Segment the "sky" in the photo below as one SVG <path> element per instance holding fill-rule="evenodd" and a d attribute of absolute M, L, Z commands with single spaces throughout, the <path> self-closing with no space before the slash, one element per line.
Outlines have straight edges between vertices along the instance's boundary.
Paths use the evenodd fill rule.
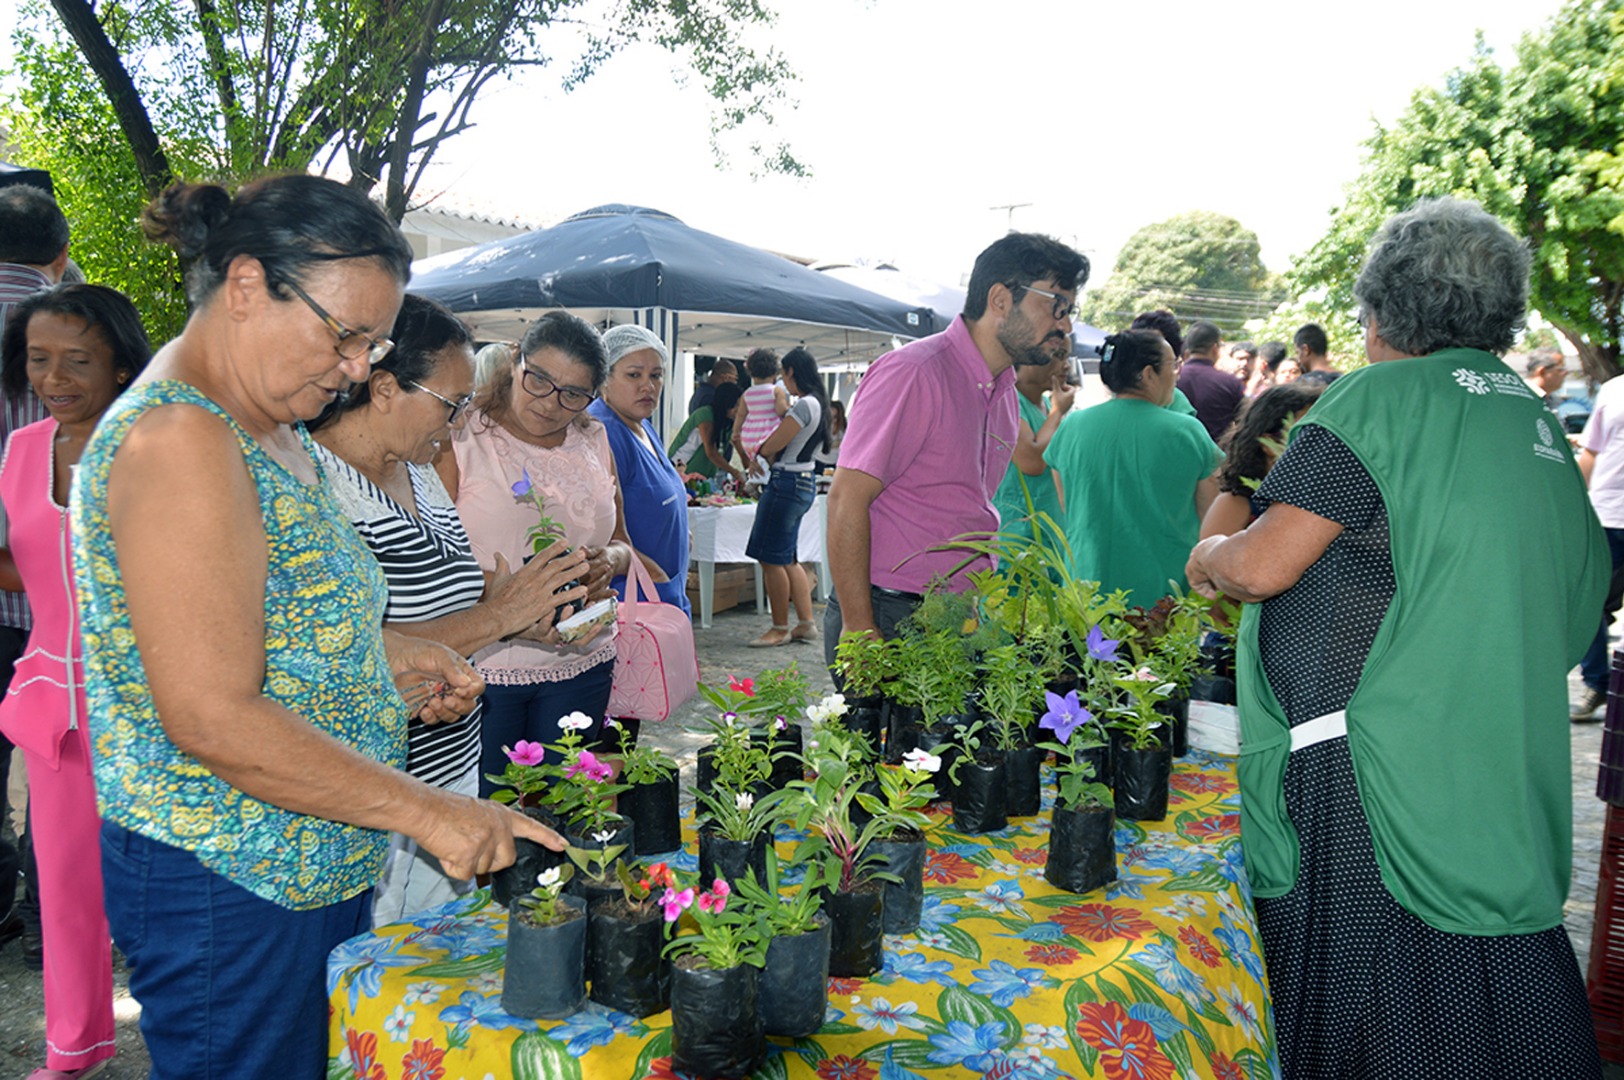
<path fill-rule="evenodd" d="M 1318 238 L 1359 166 L 1360 144 L 1380 121 L 1396 119 L 1413 93 L 1469 59 L 1478 29 L 1504 64 L 1521 34 L 1544 24 L 1560 6 L 1557 0 L 1487 0 L 1472 6 L 1426 0 L 1367 0 L 1355 6 L 1260 0 L 1135 4 L 1056 3 L 972 4 L 960 0 L 767 0 L 781 15 L 755 42 L 775 47 L 798 77 L 772 128 L 724 140 L 728 166 L 718 171 L 709 146 L 710 100 L 670 54 L 642 45 L 614 58 L 580 89 L 561 91 L 562 63 L 491 85 L 474 108 L 475 128 L 443 146 L 417 193 L 418 199 L 544 225 L 599 204 L 618 202 L 654 207 L 732 239 L 814 260 L 893 263 L 916 275 L 959 285 L 978 252 L 1010 227 L 1051 233 L 1088 253 L 1102 282 L 1123 242 L 1140 227 L 1195 208 L 1228 214 L 1258 234 L 1267 267 L 1282 271 Z M 812 178 L 752 177 L 751 136 L 785 140 L 812 171 Z M 14 5 L 0 1 L 0 50 L 8 52 Z"/>

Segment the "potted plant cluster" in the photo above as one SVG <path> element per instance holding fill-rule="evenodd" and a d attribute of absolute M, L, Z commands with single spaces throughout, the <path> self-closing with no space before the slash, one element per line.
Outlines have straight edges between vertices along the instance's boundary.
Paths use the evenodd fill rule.
<path fill-rule="evenodd" d="M 735 902 L 731 886 L 716 878 L 708 888 L 668 888 L 660 900 L 667 920 L 673 923 L 686 912 L 698 932 L 676 936 L 665 948 L 673 963 L 671 993 L 673 1066 L 702 1077 L 738 1078 L 748 1076 L 765 1058 L 766 1046 L 759 1002 L 759 974 L 766 961 L 766 940 L 763 925 L 748 903 Z"/>

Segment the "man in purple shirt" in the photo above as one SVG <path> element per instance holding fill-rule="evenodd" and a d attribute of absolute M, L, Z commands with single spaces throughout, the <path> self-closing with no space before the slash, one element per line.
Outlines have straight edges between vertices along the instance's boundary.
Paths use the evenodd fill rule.
<path fill-rule="evenodd" d="M 1244 396 L 1244 385 L 1238 378 L 1216 368 L 1222 337 L 1221 329 L 1210 321 L 1196 320 L 1190 326 L 1185 338 L 1186 356 L 1176 384 L 1193 405 L 1197 418 L 1216 442 L 1228 428 Z"/>
<path fill-rule="evenodd" d="M 875 632 L 886 636 L 913 610 L 934 578 L 945 575 L 962 561 L 962 553 L 928 551 L 962 533 L 995 531 L 1000 521 L 992 500 L 1010 462 L 1018 432 L 1013 366 L 1046 364 L 1070 351 L 1075 298 L 1090 274 L 1087 258 L 1050 237 L 1012 232 L 982 251 L 973 267 L 963 313 L 947 330 L 884 355 L 866 371 L 851 409 L 828 501 L 827 546 L 835 593 L 825 613 L 825 653 L 829 663 L 841 632 Z M 962 570 L 945 584 L 960 591 L 970 585 Z"/>

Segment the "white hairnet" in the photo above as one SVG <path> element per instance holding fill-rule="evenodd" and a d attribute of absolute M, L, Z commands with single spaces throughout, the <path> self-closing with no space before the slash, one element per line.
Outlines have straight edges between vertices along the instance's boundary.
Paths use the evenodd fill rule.
<path fill-rule="evenodd" d="M 657 352 L 663 363 L 670 364 L 669 350 L 656 334 L 641 326 L 630 324 L 613 326 L 602 333 L 602 337 L 611 370 L 625 355 L 645 349 L 651 349 Z"/>

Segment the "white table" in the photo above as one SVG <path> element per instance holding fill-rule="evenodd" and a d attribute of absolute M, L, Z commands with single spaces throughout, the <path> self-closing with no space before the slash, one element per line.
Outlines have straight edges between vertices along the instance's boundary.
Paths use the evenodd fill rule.
<path fill-rule="evenodd" d="M 714 605 L 714 576 L 716 564 L 751 562 L 745 551 L 756 510 L 755 502 L 725 507 L 687 507 L 691 536 L 691 558 L 699 570 L 700 627 L 711 628 Z M 816 588 L 819 596 L 825 598 L 831 594 L 832 588 L 824 541 L 828 496 L 819 494 L 801 522 L 797 544 L 797 553 L 801 563 L 817 563 L 819 568 Z M 766 610 L 763 579 L 760 564 L 755 565 L 756 606 L 758 612 Z"/>

